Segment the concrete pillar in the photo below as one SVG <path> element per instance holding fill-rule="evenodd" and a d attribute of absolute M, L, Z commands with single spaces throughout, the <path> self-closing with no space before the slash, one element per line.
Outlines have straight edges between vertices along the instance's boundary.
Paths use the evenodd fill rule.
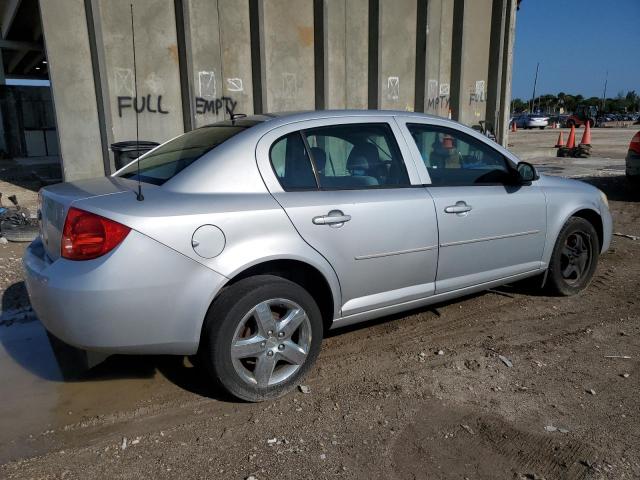
<path fill-rule="evenodd" d="M 414 111 L 415 81 L 416 35 L 416 25 L 417 5 L 415 0 L 381 0 L 379 6 L 379 65 L 378 84 L 379 88 L 378 103 L 380 109 L 405 110 Z"/>
<path fill-rule="evenodd" d="M 220 26 L 217 0 L 189 0 L 184 3 L 184 17 L 189 91 L 194 127 L 209 124 L 225 118 L 225 111 L 222 90 L 222 78 Z"/>
<path fill-rule="evenodd" d="M 234 113 L 253 114 L 253 88 L 251 58 L 250 27 L 249 10 L 248 2 L 239 2 L 235 0 L 218 0 L 220 16 L 220 40 L 222 52 L 222 91 L 226 97 L 231 98 Z"/>
<path fill-rule="evenodd" d="M 103 60 L 102 76 L 106 78 L 106 87 L 104 91 L 109 141 L 136 140 L 136 109 L 139 117 L 139 136 L 141 140 L 164 142 L 184 132 L 175 13 L 173 0 L 152 0 L 136 1 L 134 5 L 137 75 L 137 100 L 135 94 L 130 8 L 130 0 L 111 0 L 107 2 L 101 2 L 94 12 L 101 34 L 100 54 Z"/>
<path fill-rule="evenodd" d="M 502 85 L 502 79 L 504 55 L 505 27 L 507 7 L 507 0 L 493 0 L 493 4 L 491 24 L 490 53 L 488 80 L 486 116 L 487 123 L 492 127 L 497 136 L 498 132 L 496 127 L 500 121 L 502 108 L 504 108 L 501 97 Z M 500 142 L 500 136 L 495 137 Z"/>
<path fill-rule="evenodd" d="M 324 27 L 325 83 L 325 109 L 367 109 L 368 28 L 368 0 L 324 0 Z"/>
<path fill-rule="evenodd" d="M 313 0 L 297 0 L 294 7 L 289 0 L 269 0 L 262 2 L 262 25 L 261 34 L 263 81 L 262 85 L 264 110 L 270 112 L 301 110 L 313 110 L 315 106 L 314 38 Z"/>
<path fill-rule="evenodd" d="M 80 0 L 70 0 L 63 2 L 56 2 L 41 0 L 40 5 L 48 62 L 48 66 L 55 104 L 57 129 L 59 141 L 64 179 L 68 181 L 104 175 L 104 169 L 98 118 L 96 96 L 90 51 L 84 2 Z"/>
<path fill-rule="evenodd" d="M 452 86 L 451 101 L 454 118 L 463 123 L 471 126 L 478 125 L 479 120 L 485 120 L 486 114 L 486 108 L 491 22 L 492 0 L 455 0 L 454 9 L 454 19 L 452 49 Z"/>
<path fill-rule="evenodd" d="M 425 99 L 424 112 L 432 114 L 447 117 L 449 113 L 451 65 L 451 48 L 453 21 L 453 0 L 429 0 L 427 16 L 427 51 L 425 85 Z"/>
<path fill-rule="evenodd" d="M 513 52 L 514 50 L 516 20 L 517 0 L 506 0 L 505 24 L 503 29 L 505 29 L 503 47 L 502 77 L 500 95 L 502 107 L 500 113 L 500 117 L 496 125 L 496 133 L 501 144 L 506 147 L 508 143 L 509 128 L 508 128 L 511 111 L 512 81 Z"/>
<path fill-rule="evenodd" d="M 191 110 L 194 115 L 194 123 L 196 127 L 212 123 L 227 118 L 233 113 L 253 114 L 253 105 L 250 50 L 249 11 L 248 2 L 239 2 L 232 0 L 188 0 L 185 4 L 185 20 L 187 60 L 189 74 Z"/>

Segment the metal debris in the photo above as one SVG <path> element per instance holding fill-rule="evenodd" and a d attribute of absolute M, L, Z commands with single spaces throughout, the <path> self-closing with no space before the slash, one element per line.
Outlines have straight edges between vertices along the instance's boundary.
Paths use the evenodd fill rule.
<path fill-rule="evenodd" d="M 502 355 L 499 355 L 498 357 L 508 368 L 512 368 L 513 367 L 513 363 L 506 357 Z"/>
<path fill-rule="evenodd" d="M 620 233 L 618 232 L 614 232 L 613 235 L 625 238 L 627 238 L 634 241 L 640 240 L 640 236 L 633 235 Z"/>
<path fill-rule="evenodd" d="M 303 385 L 299 385 L 299 389 L 303 394 L 307 394 L 311 392 L 311 388 L 309 386 Z"/>
<path fill-rule="evenodd" d="M 460 426 L 470 434 L 473 435 L 475 435 L 475 433 L 473 429 L 468 425 L 461 424 Z"/>

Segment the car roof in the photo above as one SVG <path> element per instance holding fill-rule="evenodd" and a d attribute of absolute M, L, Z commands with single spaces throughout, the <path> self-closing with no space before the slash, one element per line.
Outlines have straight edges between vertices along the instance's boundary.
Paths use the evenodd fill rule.
<path fill-rule="evenodd" d="M 204 127 L 219 126 L 242 126 L 247 127 L 247 133 L 262 135 L 268 131 L 281 126 L 304 121 L 334 118 L 357 117 L 372 117 L 370 116 L 383 117 L 406 116 L 427 119 L 433 119 L 439 122 L 451 122 L 452 125 L 459 125 L 457 122 L 438 116 L 415 112 L 391 110 L 364 110 L 348 109 L 346 110 L 324 110 L 281 112 L 274 112 L 252 115 L 234 114 L 236 118 L 222 121 L 207 125 Z"/>

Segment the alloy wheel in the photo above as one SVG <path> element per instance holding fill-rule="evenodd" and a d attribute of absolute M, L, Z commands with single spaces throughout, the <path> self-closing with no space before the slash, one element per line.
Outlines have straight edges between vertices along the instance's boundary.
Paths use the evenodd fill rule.
<path fill-rule="evenodd" d="M 237 374 L 247 383 L 261 387 L 271 386 L 285 381 L 294 375 L 306 361 L 311 345 L 312 335 L 311 324 L 306 312 L 297 304 L 289 300 L 278 298 L 264 301 L 254 306 L 242 319 L 236 329 L 232 340 L 231 351 L 232 363 Z"/>
<path fill-rule="evenodd" d="M 561 251 L 561 257 L 560 268 L 562 276 L 568 284 L 574 285 L 581 281 L 585 273 L 589 271 L 591 260 L 591 239 L 585 232 L 575 232 L 567 236 L 565 243 Z"/>

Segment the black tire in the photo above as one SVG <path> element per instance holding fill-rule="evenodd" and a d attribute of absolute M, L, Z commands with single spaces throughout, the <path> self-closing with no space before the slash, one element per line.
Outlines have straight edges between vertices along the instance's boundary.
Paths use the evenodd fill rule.
<path fill-rule="evenodd" d="M 574 121 L 572 120 L 570 120 L 566 122 L 566 126 L 567 128 L 571 128 L 572 126 L 576 126 L 576 128 L 578 128 Z"/>
<path fill-rule="evenodd" d="M 627 173 L 626 178 L 629 183 L 636 184 L 640 184 L 640 175 L 628 175 Z"/>
<path fill-rule="evenodd" d="M 557 238 L 548 269 L 546 287 L 553 293 L 564 296 L 575 295 L 587 287 L 597 267 L 599 252 L 599 242 L 598 235 L 592 224 L 583 218 L 571 217 L 562 228 Z M 579 236 L 584 246 L 584 250 L 587 254 L 586 262 L 582 264 L 583 257 L 575 253 L 581 250 L 576 244 L 576 240 Z M 572 252 L 571 258 L 564 252 L 568 250 Z"/>
<path fill-rule="evenodd" d="M 545 126 L 540 126 L 539 128 L 540 130 L 544 130 L 545 128 Z"/>
<path fill-rule="evenodd" d="M 258 275 L 241 280 L 230 286 L 225 288 L 209 309 L 204 325 L 199 354 L 202 363 L 216 383 L 237 398 L 252 402 L 257 402 L 276 398 L 285 394 L 296 386 L 314 364 L 320 350 L 323 334 L 323 323 L 321 313 L 313 297 L 300 285 L 280 277 L 269 275 Z M 261 386 L 242 377 L 234 365 L 231 348 L 237 330 L 240 324 L 256 305 L 271 299 L 282 299 L 293 302 L 304 310 L 309 321 L 311 337 L 305 360 L 291 376 L 280 382 L 270 385 Z"/>

